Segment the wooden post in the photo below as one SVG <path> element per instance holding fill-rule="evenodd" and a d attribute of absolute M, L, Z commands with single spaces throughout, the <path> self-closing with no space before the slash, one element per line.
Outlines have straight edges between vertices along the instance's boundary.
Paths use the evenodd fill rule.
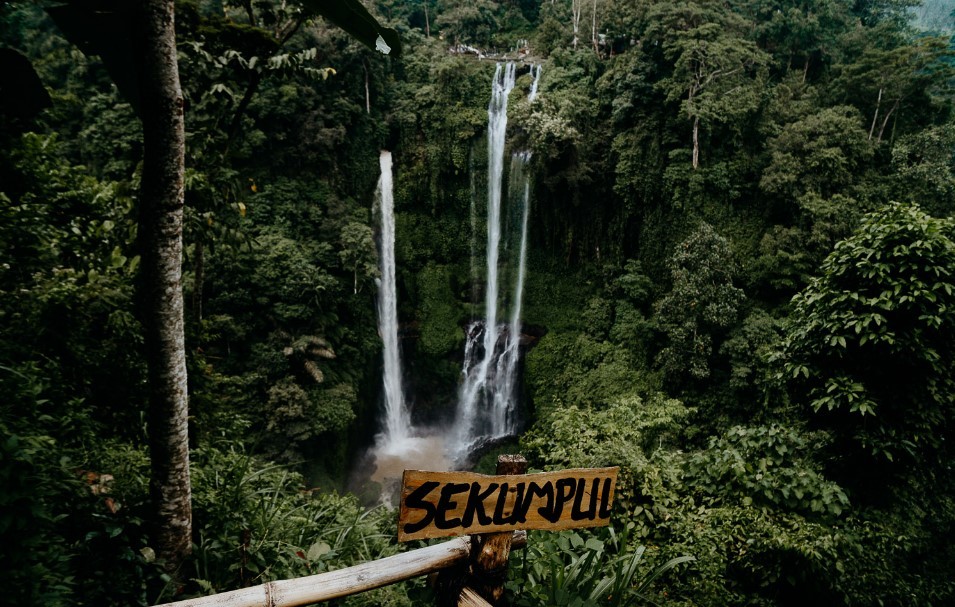
<path fill-rule="evenodd" d="M 509 531 L 498 533 L 471 535 L 471 567 L 472 585 L 483 598 L 493 605 L 503 605 L 504 584 L 506 580 L 509 554 L 511 547 L 513 533 Z M 501 475 L 524 475 L 527 470 L 527 461 L 522 455 L 499 455 L 496 474 Z"/>

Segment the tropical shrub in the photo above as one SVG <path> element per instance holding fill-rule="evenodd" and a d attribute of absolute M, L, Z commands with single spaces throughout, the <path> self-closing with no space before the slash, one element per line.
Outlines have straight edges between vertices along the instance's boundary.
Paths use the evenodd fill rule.
<path fill-rule="evenodd" d="M 790 382 L 794 397 L 809 405 L 822 423 L 834 430 L 842 441 L 848 441 L 881 461 L 903 459 L 909 464 L 937 465 L 944 460 L 952 434 L 955 393 L 955 279 L 955 224 L 949 219 L 933 219 L 914 204 L 893 203 L 864 217 L 858 231 L 838 245 L 821 267 L 821 275 L 795 298 L 782 354 L 782 375 Z"/>

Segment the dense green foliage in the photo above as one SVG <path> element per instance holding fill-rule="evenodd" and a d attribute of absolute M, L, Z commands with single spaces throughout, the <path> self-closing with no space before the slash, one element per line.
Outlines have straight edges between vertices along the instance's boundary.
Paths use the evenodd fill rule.
<path fill-rule="evenodd" d="M 533 194 L 524 322 L 539 339 L 523 361 L 521 449 L 534 467 L 621 466 L 613 526 L 603 531 L 532 535 L 530 548 L 513 559 L 508 587 L 516 605 L 629 604 L 643 600 L 662 605 L 945 605 L 954 602 L 955 477 L 953 473 L 955 342 L 955 135 L 951 22 L 932 17 L 937 36 L 907 26 L 909 2 L 569 0 L 378 0 L 368 7 L 403 39 L 401 59 L 385 58 L 288 2 L 179 1 L 176 14 L 187 133 L 185 261 L 195 548 L 180 588 L 168 583 L 150 547 L 145 369 L 139 316 L 137 214 L 142 144 L 139 122 L 97 57 L 86 57 L 62 37 L 39 3 L 0 2 L 0 44 L 28 58 L 50 96 L 51 106 L 30 117 L 0 102 L 0 561 L 12 584 L 5 601 L 22 605 L 142 605 L 327 570 L 397 552 L 392 515 L 345 493 L 351 469 L 377 429 L 381 344 L 376 332 L 377 225 L 372 208 L 380 148 L 394 151 L 399 307 L 408 386 L 421 422 L 444 418 L 455 400 L 465 324 L 482 306 L 487 103 L 494 62 L 477 58 L 478 51 L 523 58 L 509 110 L 511 147 L 532 151 Z M 428 596 L 418 583 L 349 599 L 348 604 L 406 605 Z M 528 102 L 529 63 L 544 65 L 538 98 Z"/>
<path fill-rule="evenodd" d="M 915 206 L 896 203 L 863 218 L 858 231 L 838 244 L 822 266 L 823 273 L 795 297 L 786 343 L 784 374 L 790 376 L 823 422 L 837 427 L 872 454 L 892 461 L 904 454 L 907 466 L 948 465 L 948 442 L 952 436 L 955 361 L 952 356 L 952 299 L 955 293 L 951 278 L 955 254 L 952 220 L 931 218 Z M 873 422 L 862 424 L 866 416 L 874 417 Z"/>

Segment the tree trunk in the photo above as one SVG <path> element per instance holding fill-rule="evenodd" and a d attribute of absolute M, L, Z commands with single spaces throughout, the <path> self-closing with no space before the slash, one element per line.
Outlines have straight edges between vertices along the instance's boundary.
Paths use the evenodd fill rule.
<path fill-rule="evenodd" d="M 201 324 L 203 311 L 202 307 L 203 301 L 204 273 L 204 247 L 201 234 L 196 242 L 195 247 L 193 302 L 193 318 L 197 326 Z"/>
<path fill-rule="evenodd" d="M 572 0 L 572 17 L 573 39 L 573 47 L 576 51 L 578 45 L 579 37 L 579 27 L 584 0 Z"/>
<path fill-rule="evenodd" d="M 254 72 L 250 75 L 250 79 L 245 91 L 230 121 L 227 131 L 227 136 L 225 145 L 223 149 L 223 158 L 228 157 L 231 146 L 238 134 L 242 119 L 259 87 L 261 83 L 263 76 L 261 72 Z"/>
<path fill-rule="evenodd" d="M 885 129 L 887 125 L 890 118 L 894 115 L 900 104 L 901 98 L 896 100 L 892 107 L 885 115 L 879 130 L 877 138 L 877 144 L 881 143 Z"/>
<path fill-rule="evenodd" d="M 426 37 L 430 39 L 430 23 L 428 7 L 428 1 L 431 0 L 426 0 L 424 4 L 425 19 L 425 23 Z"/>
<path fill-rule="evenodd" d="M 693 145 L 692 156 L 692 167 L 694 170 L 698 169 L 699 163 L 699 139 L 698 135 L 699 129 L 699 117 L 695 116 L 693 121 L 692 138 Z"/>
<path fill-rule="evenodd" d="M 189 467 L 187 382 L 183 319 L 182 266 L 182 245 L 184 186 L 184 138 L 183 101 L 178 72 L 174 24 L 174 0 L 140 0 L 138 18 L 144 157 L 141 183 L 139 228 L 142 262 L 140 297 L 149 383 L 149 441 L 152 473 L 150 488 L 154 511 L 153 541 L 155 550 L 168 572 L 175 572 L 191 549 L 191 504 Z"/>
<path fill-rule="evenodd" d="M 366 61 L 363 59 L 364 82 L 364 86 L 366 106 L 366 113 L 369 114 L 371 113 L 370 99 L 369 80 L 368 66 Z"/>
<path fill-rule="evenodd" d="M 879 91 L 875 110 L 869 132 L 868 139 L 871 140 L 873 136 L 878 116 L 880 111 L 881 101 L 883 95 L 884 89 L 880 87 Z"/>

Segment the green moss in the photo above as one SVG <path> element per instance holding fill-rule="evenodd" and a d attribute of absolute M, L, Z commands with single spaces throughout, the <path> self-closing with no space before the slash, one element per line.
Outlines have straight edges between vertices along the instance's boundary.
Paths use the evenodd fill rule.
<path fill-rule="evenodd" d="M 423 352 L 432 356 L 441 356 L 459 349 L 463 334 L 459 328 L 464 308 L 455 299 L 452 287 L 453 271 L 449 266 L 427 264 L 418 276 L 418 282 L 420 301 L 420 346 Z"/>
<path fill-rule="evenodd" d="M 599 280 L 584 273 L 570 272 L 565 268 L 559 268 L 544 262 L 541 257 L 529 260 L 524 299 L 524 320 L 529 323 L 544 326 L 551 332 L 578 331 L 581 327 L 581 311 L 586 307 L 591 294 L 597 292 Z"/>

